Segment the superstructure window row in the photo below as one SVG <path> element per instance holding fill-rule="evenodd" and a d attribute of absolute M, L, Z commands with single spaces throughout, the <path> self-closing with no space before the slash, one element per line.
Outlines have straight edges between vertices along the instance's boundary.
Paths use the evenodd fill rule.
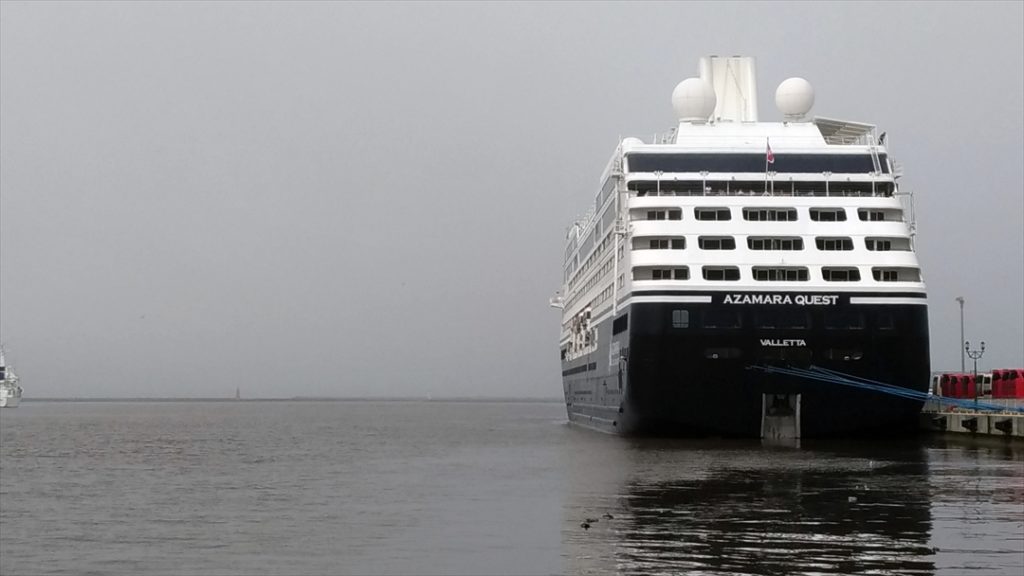
<path fill-rule="evenodd" d="M 804 267 L 759 267 L 755 266 L 752 270 L 754 280 L 759 281 L 809 281 L 808 269 Z"/>
<path fill-rule="evenodd" d="M 757 250 L 761 251 L 766 250 L 793 251 L 803 250 L 803 240 L 799 237 L 748 237 L 747 241 L 749 250 Z"/>
<path fill-rule="evenodd" d="M 743 207 L 742 212 L 743 219 L 747 221 L 768 222 L 790 222 L 799 220 L 797 209 L 792 207 L 778 208 L 765 208 Z M 866 209 L 862 208 L 857 210 L 860 221 L 876 221 L 899 222 L 903 221 L 902 209 Z M 810 207 L 809 212 L 810 220 L 817 222 L 847 222 L 846 209 L 841 207 Z M 682 209 L 664 208 L 665 209 L 635 210 L 632 214 L 632 220 L 683 220 Z M 731 212 L 728 208 L 716 207 L 698 207 L 693 209 L 695 219 L 701 221 L 731 221 Z"/>
<path fill-rule="evenodd" d="M 765 171 L 765 155 L 763 151 L 758 153 L 686 153 L 682 154 L 648 153 L 633 153 L 626 156 L 629 172 L 699 173 L 703 171 L 717 173 L 761 173 Z M 771 168 L 778 173 L 819 173 L 830 172 L 836 174 L 869 174 L 876 173 L 875 164 L 870 154 L 804 154 L 776 153 Z M 878 154 L 880 173 L 889 173 L 886 154 Z"/>
<path fill-rule="evenodd" d="M 701 236 L 698 239 L 698 245 L 700 249 L 707 250 L 734 250 L 736 247 L 735 239 L 731 237 L 723 237 Z"/>
<path fill-rule="evenodd" d="M 685 266 L 680 267 L 659 267 L 655 268 L 651 267 L 638 267 L 633 270 L 633 280 L 687 280 L 690 278 L 689 273 L 689 268 Z"/>
<path fill-rule="evenodd" d="M 686 245 L 685 237 L 665 237 L 655 238 L 642 237 L 633 239 L 633 250 L 660 250 L 667 249 L 678 250 L 685 249 Z"/>
<path fill-rule="evenodd" d="M 797 212 L 795 208 L 743 208 L 743 216 L 746 221 L 797 221 Z"/>
<path fill-rule="evenodd" d="M 761 282 L 805 282 L 810 280 L 810 271 L 807 267 L 797 266 L 752 266 L 752 279 Z M 690 280 L 689 267 L 635 267 L 632 276 L 634 281 L 653 280 Z M 874 267 L 871 272 L 876 282 L 921 282 L 920 269 L 908 267 Z M 822 279 L 827 282 L 859 282 L 861 278 L 860 270 L 855 267 L 844 267 L 826 266 L 821 269 Z M 701 266 L 701 276 L 706 281 L 738 281 L 742 277 L 739 268 L 735 266 L 716 266 Z"/>
<path fill-rule="evenodd" d="M 653 221 L 658 220 L 676 220 L 674 221 L 682 220 L 682 209 L 663 209 L 661 210 L 649 210 L 644 213 L 639 214 L 641 215 L 645 215 L 645 218 L 638 218 L 634 217 L 634 219 L 644 219 Z"/>
<path fill-rule="evenodd" d="M 873 209 L 860 208 L 858 211 L 858 216 L 861 221 L 882 221 L 899 222 L 903 221 L 903 214 L 901 209 L 895 208 Z"/>
<path fill-rule="evenodd" d="M 803 239 L 799 237 L 779 237 L 751 236 L 747 239 L 747 248 L 753 251 L 800 251 L 804 249 Z M 682 250 L 686 248 L 686 237 L 639 237 L 633 239 L 632 250 Z M 865 245 L 868 251 L 911 251 L 909 238 L 874 238 L 870 237 L 865 239 Z M 815 246 L 820 251 L 852 251 L 854 247 L 853 239 L 849 237 L 815 237 Z M 736 243 L 734 237 L 722 236 L 699 236 L 698 247 L 703 250 L 736 250 Z"/>
<path fill-rule="evenodd" d="M 804 249 L 803 239 L 799 237 L 777 237 L 751 236 L 747 238 L 747 248 L 754 251 L 800 251 Z M 640 237 L 633 240 L 633 250 L 686 249 L 686 237 L 662 237 L 658 238 Z M 865 241 L 866 248 L 871 251 L 910 251 L 909 238 L 879 238 L 867 237 Z M 852 251 L 854 247 L 853 239 L 849 237 L 815 237 L 816 248 L 821 251 Z M 737 247 L 732 237 L 712 236 L 699 236 L 698 247 L 705 250 L 733 250 Z"/>
<path fill-rule="evenodd" d="M 910 239 L 906 237 L 867 237 L 865 240 L 867 250 L 872 251 L 911 251 Z"/>
<path fill-rule="evenodd" d="M 607 232 L 604 238 L 597 246 L 583 264 L 575 268 L 571 273 L 567 271 L 567 275 L 571 274 L 568 283 L 568 290 L 572 290 L 576 286 L 579 281 L 598 261 L 614 241 L 610 232 Z M 575 260 L 578 260 L 580 254 L 576 254 Z"/>
<path fill-rule="evenodd" d="M 853 250 L 853 242 L 851 238 L 847 237 L 817 237 L 815 240 L 818 250 L 825 251 L 848 251 Z"/>
<path fill-rule="evenodd" d="M 873 277 L 876 281 L 883 282 L 921 282 L 920 270 L 916 268 L 904 267 L 873 267 L 872 272 Z"/>
<path fill-rule="evenodd" d="M 731 211 L 727 208 L 695 208 L 695 219 L 703 221 L 727 221 L 731 220 Z"/>
<path fill-rule="evenodd" d="M 860 276 L 859 269 L 850 267 L 823 267 L 822 272 L 823 280 L 830 282 L 854 282 L 860 280 Z"/>
<path fill-rule="evenodd" d="M 891 197 L 895 190 L 895 185 L 892 181 L 882 180 L 874 180 L 866 182 L 830 181 L 822 174 L 822 181 L 798 181 L 787 178 L 776 178 L 766 187 L 763 180 L 752 181 L 722 180 L 643 180 L 633 179 L 628 184 L 629 190 L 639 197 L 652 196 L 662 197 L 729 196 L 819 197 Z"/>
<path fill-rule="evenodd" d="M 588 278 L 584 285 L 575 292 L 566 304 L 567 307 L 571 307 L 583 296 L 596 286 L 604 281 L 606 276 L 613 270 L 614 262 L 612 259 L 608 259 L 597 272 Z"/>
<path fill-rule="evenodd" d="M 812 221 L 825 222 L 831 222 L 846 221 L 846 213 L 844 208 L 810 208 L 810 217 Z"/>
<path fill-rule="evenodd" d="M 738 267 L 724 266 L 719 266 L 715 267 L 707 266 L 702 267 L 702 275 L 705 280 L 714 281 L 738 281 L 740 278 L 740 273 Z"/>
<path fill-rule="evenodd" d="M 656 280 L 661 279 L 667 280 L 671 279 L 678 280 L 685 280 L 689 279 L 689 271 L 687 267 L 681 267 L 683 268 L 663 269 L 652 269 L 652 279 Z"/>

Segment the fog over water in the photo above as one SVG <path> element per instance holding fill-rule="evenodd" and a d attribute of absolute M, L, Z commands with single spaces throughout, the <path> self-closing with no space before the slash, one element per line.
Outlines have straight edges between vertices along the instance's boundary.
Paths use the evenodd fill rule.
<path fill-rule="evenodd" d="M 681 79 L 696 75 L 699 56 L 743 54 L 757 57 L 761 120 L 777 121 L 773 91 L 784 78 L 802 75 L 817 89 L 814 114 L 877 124 L 904 170 L 903 189 L 915 192 L 919 255 L 929 290 L 933 370 L 960 368 L 958 295 L 966 297 L 966 338 L 987 343 L 979 370 L 1024 364 L 1024 3 L 701 4 L 477 3 L 4 3 L 0 4 L 0 335 L 22 376 L 26 396 L 229 396 L 239 387 L 249 397 L 400 395 L 558 396 L 561 390 L 557 349 L 559 314 L 546 301 L 560 286 L 564 229 L 587 206 L 619 137 L 649 137 L 674 126 L 670 92 Z"/>

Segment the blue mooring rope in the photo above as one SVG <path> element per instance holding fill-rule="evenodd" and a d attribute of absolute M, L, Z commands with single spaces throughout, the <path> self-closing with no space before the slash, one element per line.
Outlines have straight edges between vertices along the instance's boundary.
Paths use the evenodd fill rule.
<path fill-rule="evenodd" d="M 962 408 L 985 411 L 1024 413 L 1024 407 L 1010 407 L 987 403 L 969 399 L 959 399 L 943 397 L 861 377 L 819 367 L 813 365 L 808 369 L 762 365 L 755 365 L 748 368 L 771 374 L 778 374 L 822 382 L 836 384 L 883 393 L 908 399 L 924 401 L 936 401 L 940 403 Z"/>

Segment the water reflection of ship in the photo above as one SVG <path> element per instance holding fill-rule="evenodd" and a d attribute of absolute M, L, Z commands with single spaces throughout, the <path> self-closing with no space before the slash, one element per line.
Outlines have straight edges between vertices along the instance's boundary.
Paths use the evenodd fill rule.
<path fill-rule="evenodd" d="M 760 448 L 726 451 L 647 450 L 642 445 L 635 455 L 641 464 L 633 467 L 619 498 L 615 519 L 587 533 L 587 538 L 571 538 L 570 573 L 656 573 L 771 574 L 933 573 L 935 568 L 933 552 L 929 544 L 932 525 L 928 482 L 922 481 L 927 471 L 926 455 L 921 447 L 885 451 L 883 458 L 850 452 L 791 450 L 769 451 Z M 659 463 L 648 468 L 646 461 Z"/>

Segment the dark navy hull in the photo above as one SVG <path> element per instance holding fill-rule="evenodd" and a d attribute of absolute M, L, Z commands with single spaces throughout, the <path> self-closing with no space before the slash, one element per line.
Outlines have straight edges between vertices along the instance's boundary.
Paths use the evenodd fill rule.
<path fill-rule="evenodd" d="M 799 395 L 800 437 L 818 437 L 905 433 L 913 432 L 922 402 L 847 386 L 764 372 L 755 368 L 761 366 L 807 368 L 814 366 L 924 392 L 930 375 L 927 311 L 922 294 L 897 295 L 840 295 L 828 306 L 723 303 L 723 294 L 714 294 L 710 303 L 635 303 L 621 308 L 616 315 L 618 333 L 614 333 L 612 317 L 598 325 L 598 348 L 590 355 L 563 363 L 563 381 L 569 420 L 590 427 L 623 434 L 758 437 L 762 435 L 762 419 L 773 397 Z M 851 303 L 850 296 L 865 302 L 888 296 L 878 304 Z M 681 322 L 680 311 L 686 311 L 686 322 Z"/>

